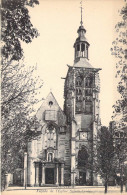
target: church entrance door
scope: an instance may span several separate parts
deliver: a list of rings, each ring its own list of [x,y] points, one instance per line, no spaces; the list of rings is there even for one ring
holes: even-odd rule
[[[48,184],[54,184],[54,168],[46,168],[45,173],[45,183]]]
[[[79,172],[79,184],[82,185],[86,185],[86,172]]]

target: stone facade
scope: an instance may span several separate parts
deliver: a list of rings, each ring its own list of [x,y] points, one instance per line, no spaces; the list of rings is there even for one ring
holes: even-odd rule
[[[36,115],[37,118],[40,123],[40,129],[39,127],[40,134],[38,137],[32,140],[28,143],[28,179],[27,184],[30,186],[42,186],[48,184],[60,185],[64,185],[64,176],[69,173],[70,167],[70,163],[69,159],[70,155],[70,148],[69,143],[70,137],[68,129],[66,123],[66,118],[63,112],[56,101],[52,93],[50,92],[43,104],[38,111]]]
[[[78,68],[69,67],[68,73],[65,82],[65,94],[64,92],[65,100],[65,112],[67,119],[67,124],[70,125],[71,143],[71,162],[72,160],[71,169],[73,175],[73,169],[76,171],[75,178],[77,175],[78,181],[80,176],[80,171],[82,175],[82,173],[84,168],[78,166],[78,153],[80,149],[81,151],[84,145],[86,149],[89,154],[92,154],[93,146],[93,140],[96,140],[97,133],[100,127],[99,106],[99,88],[98,81],[95,81],[99,79],[98,74],[98,70],[94,69]],[[90,174],[92,174],[90,170],[84,170],[84,174],[91,184],[93,183],[92,178],[94,177]],[[91,83],[88,87],[87,83],[89,78],[93,81]],[[92,156],[90,157],[89,155],[90,165],[92,162]]]
[[[81,25],[78,30],[78,37],[74,45],[75,54],[74,65],[72,66],[68,66],[68,70],[67,75],[65,79],[64,94],[64,111],[62,111],[51,91],[48,96],[38,111],[36,116],[40,124],[38,131],[40,132],[40,135],[36,137],[28,143],[27,165],[27,185],[32,186],[57,185],[97,185],[100,179],[93,171],[94,162],[93,151],[94,151],[97,139],[97,133],[101,126],[99,108],[100,104],[99,97],[100,88],[99,71],[101,69],[93,68],[89,61],[88,54],[89,44],[85,36],[86,31],[81,23]]]

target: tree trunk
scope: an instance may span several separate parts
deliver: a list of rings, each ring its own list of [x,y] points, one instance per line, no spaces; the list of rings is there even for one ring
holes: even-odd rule
[[[120,180],[121,178],[120,185],[121,187],[120,191],[122,194],[123,190],[123,166],[121,164],[121,169]]]
[[[121,177],[121,190],[120,190],[122,194],[123,190],[123,179]]]
[[[127,192],[127,182],[126,180],[125,187],[125,192]]]
[[[105,193],[107,193],[108,183],[107,178],[105,181]]]

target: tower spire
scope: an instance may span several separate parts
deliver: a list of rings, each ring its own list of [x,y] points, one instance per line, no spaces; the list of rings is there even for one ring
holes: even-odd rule
[[[85,36],[86,30],[83,25],[83,19],[82,10],[83,12],[82,0],[81,1],[80,3],[81,7],[80,5],[81,13],[81,18],[80,25],[77,31],[78,35],[78,37],[75,42],[74,44],[75,52],[75,62],[79,61],[81,58],[85,58],[88,59],[88,51],[89,45],[90,45]]]
[[[82,9],[83,9],[82,5],[82,1],[80,2],[81,6],[80,9],[81,7],[81,23],[80,21],[81,27],[83,25],[82,16]]]

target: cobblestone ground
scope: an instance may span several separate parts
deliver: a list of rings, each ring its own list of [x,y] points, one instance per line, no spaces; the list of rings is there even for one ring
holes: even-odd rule
[[[41,195],[56,194],[76,194],[74,195],[81,194],[79,195],[86,194],[98,194],[96,195],[102,194],[100,195],[104,194],[104,187],[102,186],[97,187],[89,186],[90,187],[85,186],[79,187],[80,186],[76,187],[44,187],[27,187],[26,189],[23,187],[9,187],[5,190],[7,191],[2,192],[2,195],[28,195],[26,194],[33,195],[37,195],[43,194]],[[120,187],[118,186],[114,186],[116,187],[110,187],[109,186],[107,195],[114,194],[121,194],[120,191]],[[126,194],[127,195],[127,192],[125,192],[125,187],[122,195]]]

